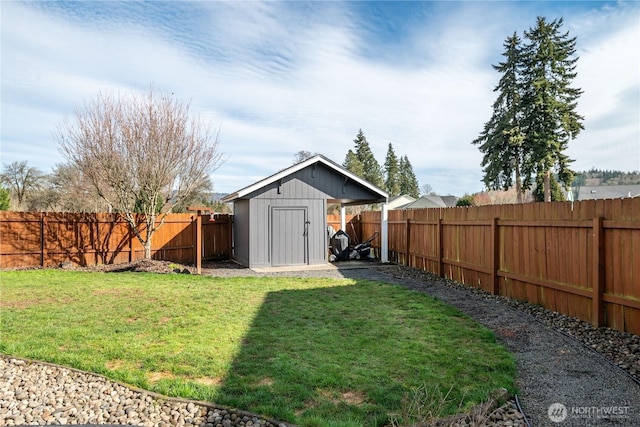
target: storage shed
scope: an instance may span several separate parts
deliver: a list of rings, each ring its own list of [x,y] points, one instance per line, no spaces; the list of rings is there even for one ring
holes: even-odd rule
[[[234,244],[233,259],[249,268],[323,264],[328,263],[328,251],[326,213],[328,203],[341,203],[343,219],[345,206],[378,203],[383,203],[382,246],[382,260],[386,261],[387,249],[386,205],[387,193],[350,172],[336,163],[321,155],[316,155],[253,184],[224,197],[222,202],[234,202],[234,222],[233,226]]]

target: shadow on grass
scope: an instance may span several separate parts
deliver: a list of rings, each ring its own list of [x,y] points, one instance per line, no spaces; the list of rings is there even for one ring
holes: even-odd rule
[[[450,402],[444,407],[446,413],[454,413],[462,406],[478,403],[485,398],[490,390],[499,387],[513,388],[514,361],[503,348],[496,344],[492,334],[455,310],[425,295],[392,285],[364,280],[335,282],[337,286],[302,290],[287,290],[268,293],[247,334],[217,397],[218,403],[238,407],[286,421],[309,426],[382,426],[389,423],[390,416],[399,412],[403,402],[415,390],[426,385],[440,389],[442,396],[450,390]]]

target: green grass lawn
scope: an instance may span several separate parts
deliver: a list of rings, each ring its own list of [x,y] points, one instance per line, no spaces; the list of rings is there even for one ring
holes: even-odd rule
[[[343,279],[247,278],[222,278],[144,273],[104,273],[50,270],[0,272],[0,352],[65,365],[105,375],[110,378],[164,394],[215,402],[306,426],[383,426],[420,390],[429,390],[433,400],[450,392],[443,412],[450,414],[486,399],[490,391],[501,386],[514,391],[515,362],[510,354],[494,340],[492,333],[453,309],[421,293],[378,282]]]

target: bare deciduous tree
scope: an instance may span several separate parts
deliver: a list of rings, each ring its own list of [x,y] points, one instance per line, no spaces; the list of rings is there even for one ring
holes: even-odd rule
[[[17,200],[18,208],[22,207],[23,203],[26,199],[26,197],[30,191],[38,189],[43,183],[44,174],[38,169],[34,167],[28,166],[27,161],[15,162],[4,166],[4,171],[0,176],[0,181],[7,186],[12,194]]]
[[[437,195],[433,188],[430,184],[426,183],[421,186],[421,195],[426,195],[424,196],[433,195]]]
[[[136,92],[124,93],[102,92],[76,110],[74,116],[66,118],[57,129],[56,136],[62,154],[71,164],[77,167],[96,189],[98,194],[117,212],[122,214],[143,246],[145,258],[151,258],[152,236],[163,223],[166,215],[191,195],[222,162],[217,134],[200,118],[191,118],[189,112],[190,104],[151,90],[144,94]]]
[[[66,164],[57,164],[52,171],[48,178],[48,187],[56,196],[56,206],[57,210],[68,212],[103,212],[108,210],[108,206],[102,198],[98,196],[97,192],[87,177],[78,169],[74,165],[65,163]]]
[[[301,150],[294,154],[294,158],[293,163],[294,165],[314,156],[315,154],[305,150]]]

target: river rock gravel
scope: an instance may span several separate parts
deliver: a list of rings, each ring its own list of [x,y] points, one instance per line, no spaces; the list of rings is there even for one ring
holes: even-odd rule
[[[220,407],[206,403],[164,397],[156,394],[127,387],[97,375],[53,365],[0,356],[0,426],[31,425],[107,424],[118,425],[132,425],[150,427],[189,427],[193,426],[212,427],[252,426],[261,427],[286,427],[287,424],[262,418],[246,412]]]

